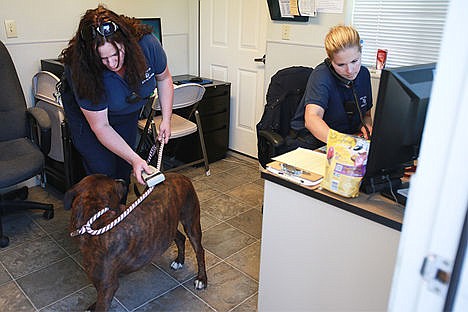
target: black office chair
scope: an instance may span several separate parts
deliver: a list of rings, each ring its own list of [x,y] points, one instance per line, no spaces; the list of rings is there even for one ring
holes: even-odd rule
[[[267,163],[271,162],[273,157],[295,149],[301,145],[297,138],[296,134],[290,129],[290,122],[296,112],[297,106],[301,100],[305,91],[308,79],[313,69],[309,67],[297,66],[280,69],[271,79],[266,96],[266,103],[263,115],[260,121],[256,126],[257,132],[257,137],[258,159],[261,165],[265,168]]]
[[[44,155],[49,154],[51,142],[51,123],[47,112],[37,107],[27,109],[25,99],[16,70],[9,53],[4,45],[0,40],[0,160],[0,190],[9,189],[38,175],[42,177],[41,184],[45,186],[44,171]],[[7,192],[0,195],[0,247],[6,247],[9,243],[9,238],[3,235],[1,216],[4,212],[10,209],[44,209],[44,217],[49,219],[53,218],[53,204],[26,201],[28,194],[28,187],[22,188]]]

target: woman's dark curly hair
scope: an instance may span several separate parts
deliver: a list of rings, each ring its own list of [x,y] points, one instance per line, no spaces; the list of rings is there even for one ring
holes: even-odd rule
[[[142,24],[137,19],[117,14],[101,5],[94,9],[89,9],[81,18],[77,32],[69,42],[68,46],[62,51],[60,57],[65,65],[71,68],[73,84],[79,97],[90,100],[92,103],[96,104],[104,98],[105,92],[103,81],[103,72],[106,68],[103,64],[100,56],[98,52],[98,48],[108,42],[118,50],[116,43],[124,46],[125,52],[124,64],[125,68],[125,79],[133,90],[138,91],[141,82],[144,78],[147,67],[145,57],[138,43],[143,36],[152,32],[151,26]],[[90,28],[94,30],[103,23],[112,21],[118,26],[118,30],[108,36],[95,35],[94,38],[84,38],[82,34],[87,33]]]

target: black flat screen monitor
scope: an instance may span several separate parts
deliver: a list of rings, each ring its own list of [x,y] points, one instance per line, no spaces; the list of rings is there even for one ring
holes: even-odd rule
[[[436,63],[402,67],[382,70],[380,81],[370,146],[365,175],[360,189],[366,193],[372,193],[378,191],[383,191],[390,188],[398,188],[406,166],[412,165],[414,160],[418,158],[420,145],[436,67]]]
[[[159,18],[136,18],[139,20],[144,24],[151,26],[153,30],[153,34],[157,37],[161,44],[162,46],[162,34],[161,19]]]

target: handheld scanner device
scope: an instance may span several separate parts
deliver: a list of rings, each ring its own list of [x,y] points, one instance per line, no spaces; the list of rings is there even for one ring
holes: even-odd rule
[[[152,170],[150,174],[149,174],[144,171],[142,173],[142,177],[148,187],[152,187],[164,181],[165,179],[165,177],[163,173],[158,170],[154,167],[153,166],[149,166],[151,170]]]

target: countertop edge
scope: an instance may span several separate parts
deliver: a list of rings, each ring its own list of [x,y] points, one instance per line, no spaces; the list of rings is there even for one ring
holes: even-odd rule
[[[366,210],[349,203],[345,202],[346,199],[344,197],[343,201],[329,196],[321,192],[311,189],[305,188],[299,185],[286,180],[276,176],[264,171],[262,171],[260,176],[264,179],[280,185],[298,192],[329,204],[346,211],[377,223],[388,227],[401,232],[402,227],[402,223],[388,218],[379,214]]]

